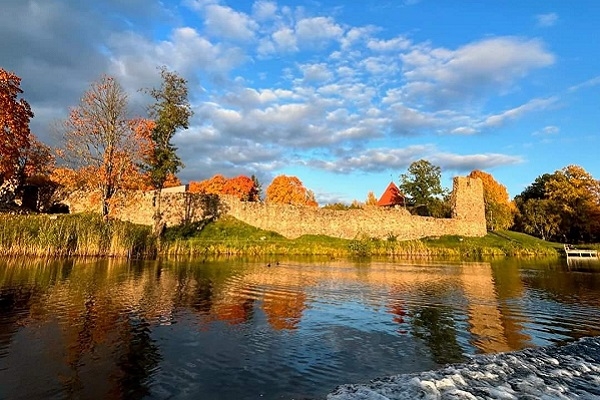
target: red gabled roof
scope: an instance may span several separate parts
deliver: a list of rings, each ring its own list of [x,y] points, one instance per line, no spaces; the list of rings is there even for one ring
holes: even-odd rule
[[[385,206],[404,205],[404,196],[392,181],[388,186],[377,203],[378,206]]]

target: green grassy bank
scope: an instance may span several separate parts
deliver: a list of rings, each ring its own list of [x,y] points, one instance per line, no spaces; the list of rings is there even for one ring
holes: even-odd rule
[[[335,256],[388,256],[417,257],[429,256],[435,257],[534,256],[557,256],[560,244],[546,242],[524,234],[507,231],[488,233],[484,238],[470,238],[454,236],[407,241],[399,241],[392,237],[385,239],[376,239],[365,237],[359,237],[349,240],[316,235],[308,235],[292,240],[275,233],[256,228],[230,217],[226,216],[215,222],[209,224],[199,231],[192,226],[171,228],[167,230],[160,252],[171,255],[324,255]]]
[[[100,216],[92,214],[50,216],[46,215],[5,215],[0,216],[0,255],[65,256],[93,256],[154,257],[157,253],[170,256],[271,255],[325,255],[335,257],[359,256],[438,257],[538,256],[542,257],[557,256],[561,245],[546,242],[524,234],[507,231],[488,233],[484,238],[470,238],[454,236],[407,241],[399,241],[392,237],[385,239],[375,239],[367,237],[360,237],[350,240],[314,235],[308,235],[292,240],[273,232],[258,229],[228,216],[206,225],[200,231],[195,224],[169,228],[158,245],[149,227],[118,221],[103,221]]]

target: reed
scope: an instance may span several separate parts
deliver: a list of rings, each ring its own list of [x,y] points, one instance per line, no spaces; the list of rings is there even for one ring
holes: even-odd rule
[[[76,256],[108,256],[131,257],[147,257],[156,253],[155,242],[152,236],[150,228],[121,221],[105,221],[97,214],[76,214],[55,216],[41,215],[1,215],[0,220],[0,254],[6,256],[16,256],[21,255],[47,257]]]

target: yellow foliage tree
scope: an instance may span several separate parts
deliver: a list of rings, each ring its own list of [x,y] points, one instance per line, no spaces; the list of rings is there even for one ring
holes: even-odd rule
[[[506,187],[495,180],[491,174],[478,170],[473,170],[468,176],[472,178],[480,178],[483,184],[485,208],[486,220],[487,229],[492,231],[499,229],[506,229],[513,225],[514,206],[510,200]]]
[[[367,198],[365,204],[365,205],[370,206],[376,206],[378,201],[374,193],[375,192],[370,191],[367,196]]]

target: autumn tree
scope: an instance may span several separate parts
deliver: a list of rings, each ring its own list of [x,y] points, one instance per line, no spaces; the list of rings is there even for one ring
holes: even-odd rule
[[[200,193],[222,195],[229,195],[234,196],[243,201],[258,201],[258,191],[256,187],[256,180],[243,175],[229,179],[220,174],[218,174],[208,179],[198,182],[193,181],[189,183],[189,192],[194,193]]]
[[[274,179],[266,190],[266,196],[265,200],[267,203],[278,204],[303,205],[316,207],[318,204],[315,199],[313,192],[305,188],[301,181],[296,177],[292,176],[280,175],[274,178]]]
[[[174,175],[184,166],[177,153],[177,148],[173,145],[172,140],[176,132],[181,129],[187,129],[189,125],[189,119],[193,114],[188,98],[187,81],[176,73],[168,70],[163,66],[160,70],[162,81],[160,88],[151,89],[149,93],[154,100],[149,109],[149,115],[156,122],[151,137],[153,148],[151,156],[146,159],[145,168],[148,172],[153,186],[157,190],[158,200],[155,215],[155,221],[158,226],[161,220],[160,201],[160,194],[170,173]]]
[[[491,231],[502,229],[507,229],[513,225],[513,207],[510,201],[508,192],[505,186],[496,181],[491,174],[478,170],[474,170],[467,176],[471,178],[479,178],[482,182],[483,186],[485,210],[487,229]]]
[[[237,177],[227,180],[222,189],[222,194],[228,195],[232,195],[243,201],[249,201],[253,202],[258,200],[258,192],[254,180],[246,176],[241,175]]]
[[[370,191],[371,192],[368,192],[367,198],[365,204],[367,206],[376,206],[378,201],[378,200],[375,195],[374,192]]]
[[[404,194],[410,198],[412,211],[421,215],[427,215],[437,217],[442,217],[446,215],[448,211],[447,200],[447,191],[442,188],[441,183],[441,168],[432,164],[425,160],[420,160],[410,164],[406,173],[400,176],[400,188]]]
[[[90,183],[98,189],[100,196],[102,215],[107,217],[110,211],[111,199],[121,190],[128,171],[136,165],[140,154],[140,143],[136,135],[134,123],[128,119],[128,105],[127,96],[120,84],[113,77],[104,76],[99,80],[94,82],[84,94],[80,104],[70,110],[69,118],[63,122],[62,127],[64,146],[64,157],[68,164],[75,169],[83,169],[89,172]]]
[[[189,191],[194,193],[218,194],[216,195],[222,194],[224,186],[227,182],[227,178],[221,174],[217,174],[212,177],[208,179],[198,182],[190,181],[189,187]]]
[[[580,166],[570,165],[560,170],[556,171],[552,174],[544,174],[539,177],[519,195],[515,197],[515,202],[518,212],[515,221],[515,229],[525,232],[534,234],[544,239],[573,242],[590,242],[600,240],[600,182],[595,179]]]
[[[561,233],[572,241],[581,242],[600,241],[600,182],[581,167],[576,165],[570,165],[554,173],[546,184],[546,192],[548,197],[559,211],[561,216]]]
[[[19,177],[20,165],[24,154],[31,145],[32,136],[29,126],[33,113],[28,103],[23,99],[18,98],[23,92],[20,87],[21,79],[15,74],[0,68],[0,177],[1,181],[0,190],[0,200],[9,201],[14,197],[14,193],[19,185]]]

